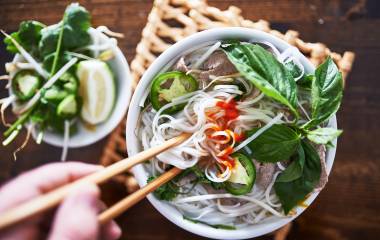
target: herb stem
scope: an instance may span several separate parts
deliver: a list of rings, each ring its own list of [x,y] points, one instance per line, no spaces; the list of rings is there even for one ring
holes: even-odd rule
[[[28,111],[23,114],[18,118],[16,122],[15,122],[4,132],[4,136],[6,137],[10,136],[13,131],[17,130],[17,128],[19,125],[23,125],[29,118],[29,117],[34,109],[34,107]]]
[[[60,30],[58,39],[57,46],[55,53],[54,59],[51,70],[50,75],[51,76],[53,76],[55,74],[58,62],[60,51],[62,43],[63,34],[64,28],[64,26],[65,16],[62,21],[61,28]]]

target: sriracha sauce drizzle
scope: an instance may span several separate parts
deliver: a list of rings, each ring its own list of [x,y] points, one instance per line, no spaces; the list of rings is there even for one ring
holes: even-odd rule
[[[216,155],[222,164],[230,169],[234,168],[236,166],[235,159],[230,156],[233,152],[234,144],[243,141],[245,137],[243,133],[236,133],[231,131],[228,127],[230,121],[234,120],[239,117],[239,111],[237,108],[237,103],[232,99],[228,101],[217,101],[215,106],[218,108],[210,109],[208,113],[206,113],[209,121],[213,122],[215,125],[209,129],[211,130],[207,135],[208,138],[218,142],[220,147],[219,151],[221,151]],[[225,113],[221,116],[217,113],[221,111]],[[225,132],[222,134],[219,132]]]
[[[232,120],[236,119],[239,115],[239,114],[238,110],[236,106],[238,105],[236,103],[232,98],[229,102],[219,101],[215,105],[221,108],[225,111],[225,115],[224,117],[226,121],[227,122],[231,120]]]

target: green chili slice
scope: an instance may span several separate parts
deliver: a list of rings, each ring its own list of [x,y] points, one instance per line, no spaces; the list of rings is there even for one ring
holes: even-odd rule
[[[165,105],[172,102],[172,100],[176,98],[197,90],[198,88],[198,82],[190,75],[186,75],[185,73],[177,71],[173,71],[171,72],[167,72],[160,74],[154,79],[151,87],[150,98],[151,103],[154,109],[158,110]],[[179,111],[184,108],[185,104],[179,104],[165,110],[164,113],[174,113]]]
[[[245,155],[241,153],[235,153],[231,155],[235,160],[235,165],[230,178],[225,183],[225,189],[230,193],[236,195],[243,195],[248,193],[251,191],[255,181],[256,175],[256,170],[252,160]]]
[[[22,70],[18,72],[17,72],[13,79],[12,80],[12,85],[11,83],[13,93],[16,95],[19,100],[24,101],[28,100],[33,97],[33,96],[37,91],[41,84],[41,80],[39,76],[35,71],[29,70]]]

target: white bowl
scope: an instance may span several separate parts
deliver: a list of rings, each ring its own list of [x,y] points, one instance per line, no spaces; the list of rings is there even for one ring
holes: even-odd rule
[[[139,115],[141,110],[139,103],[149,87],[154,76],[161,71],[163,67],[177,60],[181,56],[203,46],[219,40],[230,39],[236,39],[244,41],[263,41],[270,42],[282,52],[291,45],[282,40],[267,33],[255,30],[243,28],[219,28],[201,32],[193,35],[182,40],[173,45],[157,58],[144,74],[137,87],[132,98],[127,120],[126,137],[128,144],[128,155],[132,156],[143,150],[135,133],[136,127],[139,120]],[[164,201],[160,201],[151,194],[147,198],[158,211],[175,224],[180,227],[195,234],[215,239],[245,239],[260,236],[271,232],[285,225],[293,220],[306,209],[298,206],[296,209],[297,213],[295,216],[275,219],[259,224],[250,226],[235,230],[216,229],[202,224],[196,224],[183,219],[182,215],[175,207]],[[140,186],[146,185],[148,176],[142,165],[138,165],[133,168],[133,172]],[[334,160],[336,148],[329,148],[326,154],[327,171],[330,173]],[[314,72],[314,66],[299,52],[299,57],[307,73]],[[306,205],[310,205],[319,193],[312,194],[306,201]],[[335,115],[329,122],[329,127],[337,128]],[[336,140],[334,144],[336,147]]]
[[[129,66],[121,50],[115,46],[114,51],[115,57],[108,62],[114,74],[116,82],[116,97],[114,106],[111,114],[107,120],[100,124],[96,125],[95,129],[87,129],[80,121],[78,125],[78,131],[70,137],[68,147],[71,148],[83,147],[94,143],[100,140],[106,136],[117,127],[117,126],[123,119],[127,111],[132,92],[132,79],[130,73]],[[43,136],[43,141],[51,145],[59,147],[63,147],[63,135],[50,131],[46,131]],[[99,44],[105,42],[109,37],[101,33]],[[14,60],[19,60],[21,56],[17,54]],[[35,138],[37,134],[33,132],[33,137]]]

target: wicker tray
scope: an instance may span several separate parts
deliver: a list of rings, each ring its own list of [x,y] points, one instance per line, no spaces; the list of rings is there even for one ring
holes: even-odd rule
[[[289,30],[284,34],[276,30],[271,29],[269,21],[261,20],[256,22],[245,19],[241,16],[241,9],[231,5],[227,10],[222,10],[208,5],[206,0],[155,0],[152,10],[149,14],[147,24],[143,30],[141,40],[137,46],[136,55],[131,64],[131,68],[134,88],[136,86],[140,78],[151,63],[155,60],[157,56],[168,48],[174,43],[186,37],[199,31],[217,27],[238,26],[262,30],[280,38],[297,47],[314,65],[318,65],[324,61],[326,57],[330,55],[337,64],[345,79],[347,75],[351,70],[355,55],[351,52],[346,52],[339,54],[331,51],[328,47],[321,43],[308,43],[299,38],[299,33],[293,30]],[[126,157],[125,126],[124,120],[111,135],[108,140],[101,158],[102,165],[108,165]],[[125,184],[127,188],[128,192],[134,192],[138,187],[136,181],[130,173],[115,177],[116,180]],[[274,238],[283,240],[289,230],[289,226],[282,229]]]

